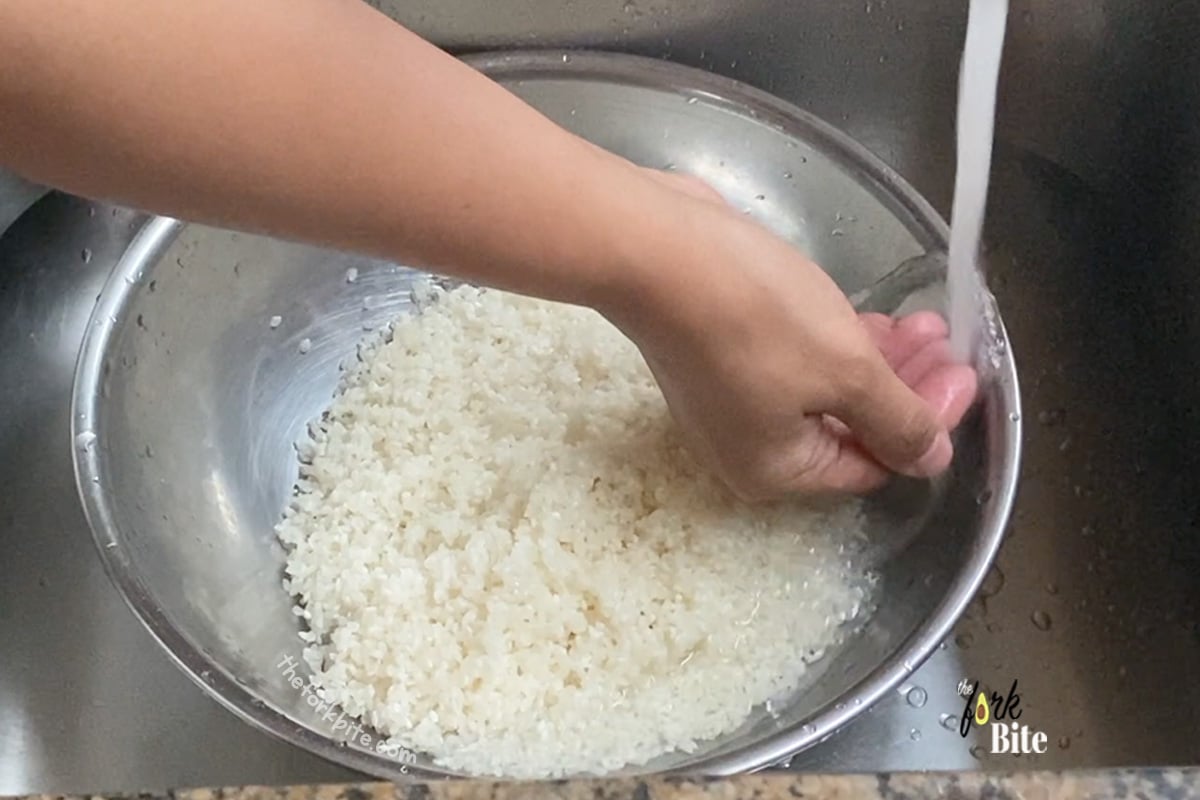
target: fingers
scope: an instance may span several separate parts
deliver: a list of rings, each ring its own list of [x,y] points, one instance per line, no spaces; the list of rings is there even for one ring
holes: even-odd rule
[[[919,312],[897,320],[879,313],[867,313],[860,315],[860,322],[891,367],[897,369],[930,342],[948,337],[947,325],[940,315],[930,312]]]
[[[862,450],[839,422],[829,417],[810,426],[806,432],[793,443],[786,468],[784,485],[777,487],[785,493],[812,494],[837,493],[860,494],[874,490],[885,484],[890,473]]]
[[[835,449],[835,455],[817,469],[803,473],[790,490],[802,494],[819,494],[826,493],[863,494],[882,487],[889,479],[889,472],[855,445],[849,438],[834,438],[830,446]],[[833,437],[833,432],[824,434]]]
[[[868,454],[890,469],[912,477],[930,477],[944,471],[952,457],[952,448],[947,429],[927,399],[904,383],[881,353],[861,356],[839,378],[838,406],[830,412],[845,423]],[[930,383],[923,387],[946,405],[953,399],[946,393],[957,388],[957,382],[947,386],[943,377],[941,383]]]
[[[948,430],[953,430],[960,424],[966,413],[974,403],[978,393],[978,379],[976,371],[962,364],[942,364],[930,371],[915,387],[916,392],[933,410],[940,424]]]

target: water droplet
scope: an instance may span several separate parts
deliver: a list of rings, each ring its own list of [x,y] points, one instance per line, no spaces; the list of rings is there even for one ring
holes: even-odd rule
[[[1063,409],[1047,409],[1039,412],[1037,418],[1039,424],[1049,427],[1054,427],[1060,425],[1064,422],[1067,412]]]
[[[942,713],[939,718],[939,724],[947,730],[956,731],[958,727],[958,720],[954,715],[947,713]]]
[[[1015,422],[1020,421],[1021,417],[1018,412],[1010,412],[1009,417],[1010,421]]]
[[[806,724],[802,726],[801,731],[803,735],[808,736],[815,734],[816,730],[814,726],[810,724]]]
[[[79,433],[75,438],[75,443],[78,449],[86,452],[91,449],[95,442],[97,437],[93,431],[87,430]]]
[[[790,180],[793,178],[793,174],[789,171],[785,171],[783,174],[783,178],[786,180]]]
[[[926,690],[919,686],[915,686],[909,690],[906,696],[907,703],[914,708],[921,708],[926,704],[928,697]]]
[[[766,199],[764,194],[759,194],[754,198],[758,201],[763,201]]]
[[[147,458],[154,458],[154,453],[151,445],[147,444],[144,449],[144,453]]]
[[[1094,535],[1095,531],[1094,527],[1090,525],[1083,525],[1080,530],[1080,535],[1085,538],[1089,538]]]
[[[346,270],[345,279],[347,283],[353,284],[357,280],[358,274],[358,269],[353,267]]]
[[[919,741],[922,737],[921,731],[916,728],[911,728],[909,734],[909,736],[912,741]]]
[[[569,63],[571,59],[569,54],[564,53],[561,58],[562,62],[565,63]]]
[[[974,745],[969,749],[969,753],[974,759],[982,761],[985,752],[982,746],[978,745]]]
[[[1048,594],[1052,595],[1056,595],[1059,591],[1058,586],[1052,582],[1045,585],[1045,590]]]
[[[1051,617],[1044,610],[1035,610],[1031,615],[1031,621],[1039,630],[1046,631],[1050,630],[1052,623]]]
[[[686,102],[690,105],[694,105],[698,102],[698,98],[693,96],[694,97],[689,97]]]
[[[277,329],[281,325],[282,321],[282,317],[278,315],[275,315],[270,318],[269,323],[269,328],[273,329]]]
[[[955,644],[961,649],[968,649],[973,643],[973,636],[968,632],[963,632],[955,635]]]
[[[831,231],[831,235],[835,237],[839,237],[844,235],[844,231],[840,228],[835,228]]]
[[[312,344],[311,340],[309,338],[305,338],[300,341],[298,349],[301,354],[307,354],[311,350]]]
[[[999,593],[1003,588],[1005,584],[1005,575],[1001,569],[997,564],[993,564],[988,571],[979,589],[978,596],[985,599],[993,597]]]
[[[94,207],[89,207],[88,210],[88,214],[89,218],[94,218],[96,215],[96,208]]]
[[[979,493],[979,494],[976,498],[977,505],[982,506],[992,499],[993,493],[990,488],[986,488]]]
[[[1058,748],[1065,750],[1069,748],[1071,743],[1070,737],[1063,735],[1058,740]]]
[[[85,247],[81,252],[81,260],[86,264],[92,260],[93,254],[91,250]]]

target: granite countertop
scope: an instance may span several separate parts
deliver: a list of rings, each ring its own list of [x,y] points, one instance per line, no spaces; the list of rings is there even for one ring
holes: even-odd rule
[[[246,787],[211,789],[191,789],[135,795],[90,795],[95,800],[364,800],[628,800],[791,800],[795,798],[818,800],[1020,800],[1081,800],[1093,798],[1136,798],[1140,800],[1181,800],[1200,797],[1200,768],[1174,769],[1144,769],[1006,773],[887,773],[872,775],[816,775],[768,773],[725,779],[696,779],[674,778],[548,782],[538,783],[447,782],[403,784],[376,783],[279,787]],[[65,796],[32,795],[27,800],[57,800]]]

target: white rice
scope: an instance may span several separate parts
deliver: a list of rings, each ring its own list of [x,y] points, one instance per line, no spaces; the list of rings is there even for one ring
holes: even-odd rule
[[[807,668],[803,657],[837,644],[840,625],[865,605],[865,588],[840,552],[863,532],[860,506],[853,502],[818,510],[793,503],[754,509],[736,502],[685,453],[652,377],[633,345],[593,311],[465,287],[439,294],[423,312],[397,321],[390,341],[369,349],[345,379],[304,460],[298,492],[277,531],[289,550],[286,588],[297,596],[310,629],[305,655],[328,699],[413,751],[425,752],[447,769],[517,778],[603,773],[696,745],[739,727],[756,706],[797,686]]]

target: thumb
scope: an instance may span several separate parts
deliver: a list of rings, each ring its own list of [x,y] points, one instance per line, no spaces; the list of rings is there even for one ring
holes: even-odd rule
[[[901,380],[880,355],[869,359],[869,366],[859,374],[850,390],[845,392],[833,414],[848,426],[853,436],[868,453],[882,464],[899,473],[916,478],[932,477],[944,471],[951,462],[953,451],[948,432],[940,423],[933,408]]]

